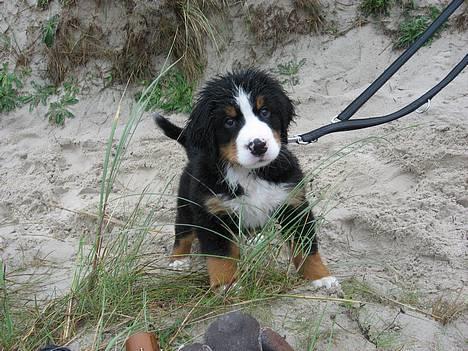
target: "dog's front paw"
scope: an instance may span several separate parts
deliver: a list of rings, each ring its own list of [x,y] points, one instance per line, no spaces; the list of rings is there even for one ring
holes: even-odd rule
[[[314,288],[317,289],[323,288],[330,289],[336,287],[337,289],[340,285],[337,278],[333,276],[328,276],[312,281],[311,283]]]
[[[180,271],[188,270],[190,267],[190,258],[188,257],[184,257],[186,258],[181,258],[173,260],[169,265],[169,268],[173,270]]]
[[[217,287],[213,290],[216,294],[220,296],[225,297],[229,295],[235,295],[239,294],[242,289],[242,285],[237,281],[232,282],[234,283],[228,284],[224,284]]]

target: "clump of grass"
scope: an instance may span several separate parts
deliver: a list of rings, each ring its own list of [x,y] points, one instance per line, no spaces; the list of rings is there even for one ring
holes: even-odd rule
[[[322,5],[319,0],[294,0],[293,4],[294,8],[300,11],[302,10],[306,15],[307,20],[310,26],[310,30],[314,32],[319,32],[325,23],[325,18],[324,18]]]
[[[207,1],[199,0],[177,0],[168,4],[174,13],[177,19],[176,35],[173,55],[175,59],[181,59],[179,66],[187,79],[193,81],[198,79],[203,71],[206,64],[206,56],[205,47],[207,38],[212,42],[217,50],[219,50],[220,37],[212,22],[209,18],[209,14],[214,12],[223,14],[228,5],[228,1],[215,1],[211,0]]]
[[[19,90],[23,88],[23,84],[18,75],[14,72],[10,72],[7,63],[4,63],[0,72],[0,112],[9,112],[22,105],[23,99]]]
[[[375,16],[379,16],[386,15],[389,13],[389,9],[390,9],[394,2],[393,0],[363,0],[360,5],[360,9],[362,13],[366,16],[372,15]]]
[[[42,29],[42,41],[46,46],[50,48],[54,43],[59,22],[59,15],[54,15],[54,16],[48,19],[45,23]]]
[[[62,4],[61,5],[65,7],[68,6],[76,5],[76,0],[60,0],[58,1]]]
[[[144,99],[148,99],[148,103],[146,107],[147,110],[161,109],[166,112],[178,112],[187,113],[191,112],[194,87],[193,83],[188,82],[181,72],[175,69],[171,71],[163,78],[149,91],[147,96],[143,96]],[[142,97],[141,93],[137,95],[138,99]]]
[[[432,305],[432,312],[435,317],[442,325],[446,325],[460,316],[462,312],[468,309],[468,305],[463,299],[460,291],[455,297],[440,297],[435,300]]]
[[[37,0],[36,6],[39,8],[43,10],[47,8],[48,8],[49,4],[50,4],[51,0]]]
[[[287,84],[293,87],[299,84],[300,82],[298,74],[300,69],[305,65],[306,59],[304,58],[299,61],[295,60],[291,60],[285,63],[278,64],[277,68],[271,71],[279,76],[280,76],[280,81],[282,85]]]
[[[103,37],[102,31],[99,27],[92,24],[87,26],[82,24],[78,18],[68,15],[63,15],[57,23],[57,28],[47,50],[47,70],[49,78],[55,85],[59,85],[65,80],[66,76],[78,66],[86,64],[90,58],[107,58],[107,52],[99,42]]]
[[[112,55],[113,69],[112,75],[115,80],[125,82],[129,80],[136,81],[146,80],[153,76],[152,63],[154,55],[168,50],[172,40],[174,44],[172,54],[174,61],[178,61],[178,67],[188,81],[196,81],[200,76],[206,64],[206,39],[210,40],[218,51],[221,40],[213,22],[210,18],[210,14],[214,13],[223,15],[230,1],[198,0],[176,0],[164,2],[163,11],[155,8],[153,16],[157,21],[154,25],[158,26],[158,31],[154,31],[150,22],[147,27],[129,23],[124,49]]]
[[[400,49],[408,47],[416,40],[420,37],[420,36],[440,14],[441,10],[435,6],[431,6],[427,9],[425,14],[416,16],[407,16],[405,20],[400,24],[399,29],[397,34],[397,38],[394,44],[394,48]],[[427,41],[425,45],[430,44],[434,38],[438,37],[441,30],[446,26],[443,26]]]
[[[74,114],[68,108],[80,101],[76,98],[76,94],[80,91],[78,87],[74,82],[70,81],[63,84],[63,93],[57,101],[50,103],[48,113],[47,111],[46,116],[50,122],[59,125],[64,125],[66,118],[73,118]],[[49,97],[45,97],[46,100]]]
[[[273,52],[279,45],[284,43],[291,38],[292,35],[299,34],[308,34],[318,32],[322,27],[324,23],[324,19],[321,14],[319,2],[315,1],[295,1],[295,6],[292,10],[276,5],[266,5],[262,4],[254,5],[250,5],[248,9],[249,15],[247,20],[250,30],[254,35],[256,41],[266,46]]]

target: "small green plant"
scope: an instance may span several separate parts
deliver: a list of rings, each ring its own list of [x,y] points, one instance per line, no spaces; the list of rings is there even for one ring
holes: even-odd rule
[[[59,21],[59,17],[58,15],[54,15],[54,16],[48,19],[45,24],[42,30],[42,40],[44,44],[48,47],[52,47],[54,43],[57,30]]]
[[[395,48],[400,49],[408,47],[416,40],[420,37],[420,36],[439,15],[441,11],[440,9],[434,6],[430,6],[424,15],[420,15],[415,17],[407,17],[400,25],[398,32],[398,37],[394,45]],[[428,40],[425,45],[426,45],[432,42],[433,38],[437,37],[440,32],[445,26],[443,26],[435,33],[433,37]]]
[[[161,109],[166,112],[178,112],[189,113],[192,109],[192,102],[194,87],[193,83],[188,82],[181,72],[177,70],[172,70],[161,80],[143,97],[142,93],[137,94],[137,98],[148,99],[148,103],[145,107],[147,111],[157,108]]]
[[[76,2],[76,0],[61,0],[59,1],[62,5],[63,6],[67,6],[74,5]]]
[[[36,6],[41,9],[46,9],[49,5],[51,0],[37,0],[37,2]]]
[[[298,75],[300,69],[305,65],[306,59],[304,58],[298,62],[295,60],[291,60],[283,64],[278,64],[277,68],[271,71],[281,77],[280,81],[283,85],[288,84],[292,87],[297,85],[300,83]]]
[[[387,15],[389,11],[389,10],[393,4],[393,0],[363,0],[360,5],[360,9],[365,16],[367,16],[371,15],[376,16]]]
[[[22,99],[21,94],[19,90],[23,88],[23,84],[19,77],[14,72],[10,72],[7,63],[4,63],[1,71],[0,72],[0,112],[9,112],[22,105]]]
[[[23,101],[25,103],[29,103],[30,107],[29,108],[30,112],[35,108],[41,103],[43,106],[47,106],[48,99],[53,95],[57,95],[58,91],[57,87],[53,85],[47,84],[42,85],[32,81],[31,84],[34,89],[34,93],[28,94],[24,96]]]
[[[49,106],[49,110],[46,114],[46,116],[50,122],[59,125],[64,125],[66,118],[73,118],[74,114],[68,109],[68,107],[75,104],[79,101],[76,97],[76,95],[80,90],[74,82],[65,82],[63,88],[63,94],[58,101],[52,102]]]

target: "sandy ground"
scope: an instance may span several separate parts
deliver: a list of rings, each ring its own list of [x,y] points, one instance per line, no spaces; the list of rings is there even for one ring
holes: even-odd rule
[[[313,191],[330,199],[326,208],[316,209],[326,211],[326,224],[320,231],[322,252],[334,273],[341,280],[357,278],[388,298],[404,300],[410,296],[428,310],[440,298],[452,300],[461,294],[460,302],[466,301],[468,216],[468,73],[464,72],[435,98],[426,114],[413,114],[397,122],[373,129],[329,135],[309,146],[290,145],[306,171],[314,171],[323,160],[335,158],[342,148],[356,141],[359,148],[319,171],[311,186]],[[103,157],[112,119],[122,92],[119,87],[101,91],[97,87],[79,96],[80,102],[72,108],[76,118],[67,120],[64,129],[49,125],[43,117],[45,110],[43,106],[31,112],[25,107],[0,116],[0,255],[18,281],[26,274],[48,274],[48,283],[61,292],[69,285],[79,239],[83,234],[92,233],[94,223],[92,217],[72,211],[96,212]],[[234,10],[232,27],[237,29],[220,58],[211,53],[206,76],[225,71],[240,62],[249,63],[255,50],[255,64],[267,70],[289,61],[307,59],[300,71],[298,85],[287,87],[296,104],[298,116],[291,133],[304,132],[323,125],[336,115],[399,55],[391,49],[391,40],[375,23],[356,28],[335,39],[325,36],[303,36],[270,54],[252,43],[242,26],[243,17]],[[403,313],[389,303],[364,305],[352,313],[347,308],[333,304],[282,300],[253,311],[263,322],[276,328],[299,350],[304,349],[304,341],[322,315],[317,350],[372,350],[384,347],[366,340],[366,326],[371,325],[369,333],[391,339],[389,350],[467,350],[468,315],[466,311],[445,326],[420,313],[407,310]],[[358,116],[382,115],[393,111],[420,95],[442,78],[466,54],[468,35],[449,29],[429,46],[422,48],[360,112]],[[159,191],[180,173],[185,159],[183,150],[156,130],[148,113],[137,130],[122,168],[116,192],[140,192],[148,183],[153,191]],[[334,7],[342,29],[353,23],[357,5],[351,1]],[[158,220],[170,222],[174,216],[173,199],[167,197],[161,205]],[[130,92],[124,101],[122,126],[133,99]],[[171,244],[171,228],[167,226],[167,235],[162,242],[165,251]],[[171,114],[170,119],[181,123],[187,116]],[[176,184],[172,182],[168,191],[176,193]],[[115,213],[124,215],[126,209],[122,207]]]

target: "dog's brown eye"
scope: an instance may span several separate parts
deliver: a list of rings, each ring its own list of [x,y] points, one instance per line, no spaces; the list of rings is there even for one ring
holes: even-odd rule
[[[270,116],[270,112],[267,108],[263,108],[261,109],[260,109],[259,113],[260,117],[265,118],[269,118]]]
[[[235,126],[236,121],[234,119],[230,118],[226,118],[226,119],[224,123],[225,127],[228,128],[233,128],[231,127]]]

